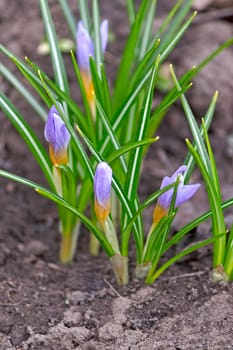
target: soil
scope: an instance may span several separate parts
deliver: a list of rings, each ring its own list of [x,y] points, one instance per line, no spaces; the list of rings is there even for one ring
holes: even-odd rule
[[[144,350],[148,349],[169,350],[233,350],[233,292],[231,283],[214,283],[211,279],[211,247],[203,248],[172,267],[150,287],[133,277],[134,260],[130,261],[130,284],[122,289],[116,285],[111,267],[103,253],[98,257],[90,257],[87,251],[88,235],[84,229],[81,236],[77,255],[72,265],[64,266],[58,262],[59,237],[56,207],[25,187],[0,179],[0,279],[0,350],[70,350],[75,349],[92,350],[96,349]],[[188,95],[194,111],[199,117],[205,112],[211,96],[217,88],[221,92],[215,119],[211,128],[211,136],[222,185],[223,199],[233,197],[232,170],[233,107],[232,103],[233,75],[233,49],[229,48],[217,58],[195,79],[195,83]],[[49,74],[51,70],[48,56],[39,56],[36,49],[43,36],[43,28],[39,13],[38,1],[16,0],[2,0],[0,4],[1,38],[4,45],[21,57],[27,55]],[[160,142],[151,148],[145,161],[140,192],[143,199],[158,187],[163,176],[171,173],[183,162],[186,152],[184,140],[189,134],[182,110],[178,102],[169,113],[159,130]],[[193,25],[170,59],[175,65],[179,74],[195,64],[233,34],[232,22],[215,17],[214,22],[206,20]],[[35,161],[18,135],[1,113],[0,148],[0,167],[29,178],[42,184],[46,184]],[[109,18],[111,30],[115,33],[117,40],[109,44],[106,61],[111,83],[115,72],[128,30],[123,0],[113,2],[101,1],[103,17]],[[190,203],[181,208],[174,225],[174,231],[208,208],[206,194],[202,188]],[[3,91],[13,102],[42,139],[43,126],[19,95],[6,81],[1,80]],[[59,7],[59,1],[49,1],[58,31],[64,38],[69,35]],[[190,235],[183,245],[209,237],[211,229],[209,222]],[[77,89],[69,59],[65,57],[72,92],[76,97]],[[162,18],[173,1],[160,1],[158,18]],[[20,76],[16,69],[6,58],[1,56],[2,62],[12,69],[16,75]],[[152,207],[145,214],[145,226],[150,227]],[[228,227],[232,224],[233,214],[231,209],[225,213]],[[195,171],[192,181],[201,181],[199,174]],[[76,1],[69,1],[77,16]]]

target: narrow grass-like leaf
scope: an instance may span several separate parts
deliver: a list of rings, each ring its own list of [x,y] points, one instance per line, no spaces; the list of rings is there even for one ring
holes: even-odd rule
[[[70,7],[67,2],[67,0],[59,0],[59,2],[63,12],[66,19],[67,24],[70,29],[71,32],[74,39],[75,41],[76,39],[76,21]]]
[[[141,164],[142,153],[142,149],[136,149],[130,158],[128,177],[125,186],[127,193],[128,198],[130,198],[131,203],[134,201],[136,194],[140,172]],[[150,83],[146,94],[146,98],[144,104],[142,115],[140,122],[140,126],[137,137],[137,141],[141,141],[145,136],[147,129],[149,121],[152,101],[154,89],[154,86],[158,70],[159,56],[154,66],[152,74]]]
[[[174,36],[176,36],[177,30],[179,33],[179,28],[186,16],[190,10],[193,0],[186,0],[182,1],[182,4],[178,9],[173,17],[171,17],[168,28],[164,33],[161,37],[161,47],[162,49],[166,48],[169,44],[169,43]],[[195,15],[197,14],[196,12]]]
[[[207,132],[211,124],[214,114],[216,103],[218,95],[219,94],[215,93],[213,98],[208,109],[206,114],[204,118],[204,122],[206,131]],[[189,180],[193,171],[195,165],[195,161],[194,159],[190,153],[189,152],[184,162],[184,164],[186,164],[188,168],[187,172],[185,172],[184,177],[184,183],[188,183]],[[204,131],[202,126],[200,129],[200,134],[202,138],[204,135]],[[194,148],[196,148],[195,141],[194,143]]]
[[[95,226],[93,224],[87,217],[78,211],[71,205],[66,201],[59,196],[40,185],[34,182],[3,170],[0,170],[0,176],[4,177],[10,180],[20,183],[29,187],[33,189],[38,193],[43,196],[47,198],[69,210],[79,218],[83,223],[96,237],[99,240],[102,247],[105,251],[108,256],[112,256],[114,255],[114,251],[109,243],[101,231]]]
[[[53,95],[49,89],[40,71],[38,71],[38,74],[40,78],[44,88],[52,103],[56,108],[60,115],[66,125],[67,128],[71,135],[71,144],[79,162],[84,170],[85,170],[85,176],[90,176],[93,180],[93,171],[90,164],[89,160],[73,128],[70,122],[64,113],[64,112],[60,107]]]
[[[139,50],[138,59],[141,60],[144,56],[148,49],[150,45],[152,33],[152,29],[155,15],[156,10],[157,0],[151,0],[150,3],[146,16],[146,20],[144,21],[144,25],[141,38],[140,39],[140,46]]]
[[[184,34],[187,30],[190,25],[193,21],[197,14],[197,12],[194,12],[190,17],[173,38],[164,48],[164,49],[160,51],[161,58],[161,62],[163,62],[168,56],[173,49]],[[162,42],[161,45],[160,47],[162,47]]]
[[[125,117],[133,104],[138,96],[139,93],[142,89],[144,85],[151,76],[152,71],[151,69],[140,82],[133,92],[124,100],[123,101],[121,107],[113,118],[113,122],[112,129],[115,133],[118,130]],[[103,154],[107,147],[110,141],[110,137],[108,134],[103,140],[100,149],[100,153]]]
[[[112,113],[111,98],[109,85],[105,70],[104,66],[102,63],[100,66],[101,74],[102,88],[104,97],[106,112],[108,116],[109,120],[113,119],[112,118]]]
[[[194,116],[190,107],[187,100],[183,94],[181,96],[181,100],[183,108],[185,112],[188,123],[194,139],[199,153],[203,161],[205,168],[209,170],[209,161],[207,152],[198,126]],[[170,65],[170,68],[173,79],[178,91],[180,91],[181,87],[173,69],[172,65]]]
[[[160,37],[167,28],[169,24],[175,16],[177,12],[181,6],[184,1],[185,0],[178,0],[175,5],[170,11],[163,21],[162,25],[159,28],[156,34],[155,35],[154,40],[155,40]]]
[[[13,74],[2,64],[0,64],[0,74],[1,74],[6,78],[8,82],[10,82],[13,87],[21,94],[30,105],[41,118],[41,119],[45,121],[47,117],[47,113],[40,103],[36,100],[29,90],[25,87],[17,77]]]
[[[50,47],[51,61],[52,61],[54,76],[55,76],[55,80],[57,84],[62,91],[66,91],[67,94],[69,94],[69,87],[65,69],[64,64],[61,53],[59,48],[58,41],[57,37],[52,18],[48,4],[48,0],[40,0],[40,4],[43,21],[46,34]]]
[[[224,270],[227,275],[231,281],[233,277],[233,224],[232,224],[228,238],[228,242],[226,250],[226,254],[224,264]]]
[[[134,4],[133,0],[126,0],[127,11],[128,13],[129,23],[131,27],[132,25],[133,24],[135,20],[135,15],[136,17],[135,12]]]
[[[213,183],[213,185],[218,195],[218,198],[220,202],[221,200],[221,189],[218,174],[218,172],[214,156],[210,142],[207,132],[204,120],[203,118],[202,123],[202,127],[204,131],[204,136],[207,147],[208,152],[210,161],[211,176]]]
[[[162,253],[163,254],[171,247],[179,242],[186,234],[190,232],[203,222],[209,219],[210,219],[213,214],[212,210],[211,210],[209,211],[208,211],[189,223],[182,228],[165,244],[164,249]],[[230,199],[220,204],[222,209],[223,210],[232,206],[233,204],[233,198]]]
[[[4,46],[0,45],[0,51],[10,59],[17,67],[29,82],[42,98],[49,107],[49,100],[46,95],[44,91],[41,83],[39,79],[36,74],[33,73],[20,59],[7,49]]]
[[[147,51],[147,52],[142,59],[137,65],[135,68],[135,70],[129,82],[129,91],[133,91],[137,86],[141,80],[145,75],[152,67],[154,62],[155,52],[160,43],[160,39],[157,39],[151,49]],[[147,70],[144,68],[149,67]],[[150,62],[153,61],[153,62],[151,65]]]
[[[76,208],[77,201],[76,192],[77,192],[76,187],[76,183],[74,177],[74,175],[70,167],[63,165],[58,167],[60,170],[62,182],[62,198],[68,202],[71,205]],[[71,212],[67,210],[66,210],[62,207],[63,208],[59,208],[59,212],[62,212],[61,219],[62,217],[62,225],[63,227],[62,234],[69,234],[72,232],[77,219],[77,217]]]
[[[88,2],[85,0],[79,0],[79,7],[81,18],[83,22],[84,26],[88,31],[90,34],[91,32],[91,23],[89,11],[88,6]]]
[[[121,147],[119,150],[115,151],[108,156],[107,155],[107,159],[106,159],[108,163],[112,163],[122,155],[136,148],[149,145],[159,140],[159,137],[154,137],[156,138],[147,139],[126,144],[126,145]]]
[[[117,179],[114,176],[112,182],[115,192],[116,192],[124,210],[125,210],[130,218],[133,217],[134,213],[128,200]],[[140,261],[141,258],[142,251],[143,245],[143,241],[141,232],[139,232],[136,225],[135,224],[133,225],[134,229],[134,237],[135,239],[137,252],[138,256],[137,256]],[[85,135],[82,135],[86,145],[95,158],[97,162],[99,162],[104,161],[104,160],[100,154],[99,154]]]
[[[96,105],[97,109],[99,112],[100,117],[103,124],[106,129],[108,135],[109,135],[112,142],[113,148],[115,150],[119,150],[121,149],[121,145],[120,145],[115,133],[113,131],[110,123],[108,119],[98,100],[96,98]],[[126,174],[127,170],[127,166],[123,156],[124,155],[120,156],[120,161],[122,168]]]
[[[132,228],[132,226],[137,219],[137,218],[141,213],[144,209],[154,202],[159,196],[170,189],[174,187],[175,183],[171,184],[172,185],[167,186],[160,190],[158,190],[151,194],[147,199],[139,208],[133,217],[131,218],[122,232],[122,241],[121,252],[123,256],[128,256],[128,242],[130,237],[130,233]]]
[[[154,282],[158,277],[172,265],[177,261],[187,255],[209,244],[217,242],[217,240],[221,239],[226,234],[220,234],[215,237],[207,239],[203,241],[193,245],[190,247],[184,250],[178,254],[174,256],[165,263],[148,279],[147,279],[146,283],[150,284]]]
[[[127,89],[125,82],[129,80],[129,77],[133,62],[134,62],[135,52],[135,48],[137,45],[137,43],[142,26],[144,20],[148,5],[148,0],[143,0],[138,11],[134,22],[131,28],[131,31],[126,43],[122,57],[120,66],[117,75],[114,93],[115,108],[119,106],[120,101],[122,100],[122,96],[124,96]]]
[[[100,64],[102,61],[102,48],[100,32],[100,23],[99,8],[98,1],[96,0],[92,0],[92,12],[93,16],[94,32],[94,38],[95,56],[95,60],[99,77],[100,75]]]
[[[166,103],[163,99],[162,101],[154,111],[150,119],[149,124],[147,136],[150,137],[155,133],[162,121],[165,116],[165,115],[169,108],[173,105],[175,101],[179,99],[181,95],[187,91],[192,85],[192,83],[190,83],[182,88],[182,89],[175,94],[169,94],[171,93],[167,94],[171,96],[169,100],[168,98]]]
[[[33,132],[25,120],[17,110],[8,98],[1,94],[0,101],[1,107],[5,114],[9,119],[14,126],[17,131],[22,137],[32,153],[37,161],[43,172],[51,188],[54,189],[53,175],[51,169],[51,163],[47,154],[41,144],[39,140]]]
[[[215,189],[210,176],[208,172],[202,159],[198,153],[188,140],[186,140],[186,143],[190,152],[194,158],[201,172],[206,185],[206,189],[208,193],[209,202],[213,213],[212,217],[213,227],[213,235],[215,236],[222,233],[226,232],[226,228],[224,222],[224,217],[221,208],[221,204],[218,198],[218,194]],[[224,236],[216,242],[215,241],[214,248],[214,267],[217,267],[219,265],[223,265],[224,260],[226,240],[226,236]]]
[[[66,92],[63,91],[50,79],[48,77],[43,71],[39,69],[37,65],[31,61],[28,57],[25,57],[26,61],[33,69],[36,73],[40,72],[40,75],[43,79],[50,87],[55,94],[57,98],[58,98],[62,101],[65,101],[69,109],[71,110],[72,114],[70,120],[74,120],[83,130],[89,134],[93,128],[91,129],[90,130],[89,125],[87,125],[85,116],[77,105]],[[45,92],[45,90],[43,87],[43,93],[48,101],[48,105],[51,106],[51,100],[49,100],[48,96]],[[42,84],[43,85],[40,80],[41,85]]]
[[[71,56],[73,65],[78,83],[79,84],[85,109],[87,116],[87,118],[86,119],[83,115],[83,121],[86,121],[86,124],[84,129],[85,131],[89,136],[92,141],[95,142],[95,134],[94,127],[92,119],[91,111],[89,105],[84,87],[84,86],[81,75],[80,70],[78,66],[76,58],[73,51],[71,51]],[[87,129],[86,127],[87,125]]]

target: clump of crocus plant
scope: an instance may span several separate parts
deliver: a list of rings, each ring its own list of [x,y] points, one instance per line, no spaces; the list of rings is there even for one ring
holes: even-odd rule
[[[68,164],[68,154],[67,150],[69,142],[71,137],[69,132],[67,129],[65,124],[59,114],[55,106],[52,106],[49,112],[47,120],[45,126],[44,131],[44,135],[46,140],[49,144],[49,150],[50,158],[54,166]],[[62,108],[60,104],[59,103],[59,107]]]
[[[71,175],[68,179],[68,185],[75,190],[73,186],[72,171],[68,165],[68,147],[71,137],[69,132],[56,107],[53,105],[49,112],[44,131],[45,140],[49,143],[49,152],[51,161],[53,165],[53,174],[54,184],[58,195],[64,198],[64,199],[73,201],[74,195],[68,192],[67,185],[67,172]],[[70,262],[73,258],[75,251],[79,227],[79,222],[77,225],[77,218],[71,213],[67,211],[66,215],[61,215],[60,228],[62,236],[60,251],[60,260],[65,263]],[[62,106],[59,102],[58,104],[59,108],[64,113]]]
[[[94,89],[91,75],[89,62],[90,56],[95,60],[94,44],[92,39],[86,28],[84,26],[82,21],[79,21],[77,27],[76,39],[77,51],[77,59],[86,95],[91,111],[93,118],[95,119],[96,110],[95,109],[95,100]],[[108,36],[108,21],[104,20],[101,24],[100,29],[100,33],[102,49],[102,54],[104,55],[106,49]]]
[[[176,181],[179,176],[179,184],[177,190],[175,202],[175,209],[193,197],[194,194],[196,193],[200,186],[200,184],[184,185],[184,180],[183,175],[187,170],[187,166],[183,165],[177,169],[171,177],[165,176],[162,181],[160,188],[161,189],[165,188],[166,186],[170,185]],[[159,196],[157,203],[153,212],[153,225],[157,225],[160,220],[165,216],[168,215],[169,210],[172,200],[174,192],[174,189],[170,189]]]
[[[141,264],[137,266],[136,271],[137,277],[142,278],[146,276],[148,272],[151,268],[153,257],[155,253],[151,247],[156,241],[156,236],[164,233],[166,237],[166,221],[169,219],[169,213],[173,200],[173,196],[175,196],[174,209],[178,207],[193,197],[201,185],[200,184],[184,185],[184,180],[183,176],[187,169],[187,165],[182,165],[175,171],[171,177],[165,176],[162,181],[160,188],[161,191],[170,185],[175,185],[178,180],[177,188],[175,193],[175,187],[169,189],[163,193],[158,197],[157,203],[153,212],[153,222],[147,237],[143,252],[143,260]],[[158,225],[163,220],[161,219],[165,218],[164,222],[165,224]],[[149,277],[154,270],[154,267],[149,273]],[[173,218],[173,213],[171,213],[171,218]]]

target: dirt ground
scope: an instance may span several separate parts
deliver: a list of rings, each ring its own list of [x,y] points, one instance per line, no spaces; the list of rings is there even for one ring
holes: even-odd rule
[[[147,286],[133,277],[134,260],[130,260],[130,284],[122,288],[117,287],[110,265],[103,252],[99,257],[90,257],[87,251],[88,236],[84,228],[80,239],[78,254],[71,266],[64,266],[58,263],[59,236],[56,209],[54,205],[26,188],[0,178],[0,259],[0,350],[148,350],[233,350],[233,292],[231,283],[215,283],[211,281],[211,247],[200,250],[175,265],[151,286]],[[215,90],[219,90],[220,96],[216,114],[210,133],[220,175],[224,200],[233,196],[232,162],[233,158],[233,102],[232,98],[233,84],[233,49],[229,48],[212,62],[195,80],[193,88],[187,95],[198,118],[203,115]],[[39,56],[36,49],[43,36],[43,26],[40,18],[38,0],[15,0],[1,0],[0,5],[1,42],[20,57],[28,56],[51,76],[51,67],[48,56]],[[145,161],[140,190],[141,197],[145,198],[158,187],[163,176],[171,173],[183,162],[186,152],[184,140],[189,134],[182,109],[178,102],[168,114],[158,132],[161,140],[151,148]],[[173,62],[179,74],[198,62],[219,45],[233,35],[232,18],[223,16],[220,8],[212,10],[218,15],[213,18],[211,10],[200,14],[197,20],[169,59]],[[46,185],[38,166],[25,145],[3,114],[0,114],[0,167]],[[111,83],[115,72],[128,30],[124,0],[113,1],[101,1],[102,16],[109,19],[110,27],[117,39],[109,44],[106,56],[106,63]],[[174,224],[174,231],[204,211],[208,209],[206,194],[202,188],[193,199],[180,210]],[[2,78],[1,83],[2,89],[29,122],[42,140],[43,124],[14,89]],[[58,1],[50,1],[58,32],[64,37],[70,36],[60,10]],[[209,237],[211,233],[210,222],[190,234],[183,245]],[[65,58],[72,93],[79,96],[68,54]],[[158,23],[174,1],[159,1]],[[5,57],[1,56],[1,61],[9,67],[16,75],[20,76],[16,69]],[[229,227],[233,220],[233,211],[229,209],[226,213],[226,222]],[[145,214],[145,226],[150,227],[152,207]],[[78,19],[77,2],[73,0],[71,4]],[[197,170],[191,181],[202,181]],[[155,103],[161,96],[155,97]]]

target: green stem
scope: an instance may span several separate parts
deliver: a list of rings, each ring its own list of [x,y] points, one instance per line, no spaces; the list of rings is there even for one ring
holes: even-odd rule
[[[89,249],[91,256],[98,256],[99,254],[100,244],[98,239],[91,233],[90,234]]]
[[[71,233],[67,234],[62,234],[61,238],[60,251],[60,261],[65,264],[72,262],[76,251],[77,245],[77,241],[79,234],[80,222],[78,222],[74,229]]]
[[[117,283],[119,286],[123,286],[127,284],[128,282],[128,257],[123,256],[119,254],[115,254],[115,255],[109,258],[110,262],[112,265],[115,276],[116,277]]]

